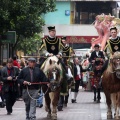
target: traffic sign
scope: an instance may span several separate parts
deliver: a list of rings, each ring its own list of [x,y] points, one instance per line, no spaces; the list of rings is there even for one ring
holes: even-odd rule
[[[16,41],[16,31],[9,31],[5,34],[0,36],[0,39],[2,43],[9,43],[14,44]]]

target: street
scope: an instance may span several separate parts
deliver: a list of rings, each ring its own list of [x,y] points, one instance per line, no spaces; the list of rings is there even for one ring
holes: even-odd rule
[[[104,93],[101,93],[101,102],[100,104],[95,102],[93,102],[93,92],[85,91],[81,89],[77,98],[77,103],[71,103],[70,97],[69,100],[68,107],[63,109],[63,111],[58,112],[58,120],[106,120],[106,107]],[[7,113],[5,108],[0,108],[0,120],[25,120],[25,111],[24,102],[22,101],[17,101],[14,106],[13,111],[14,112],[10,115],[6,115],[6,113]],[[44,107],[42,108],[37,108],[37,116],[36,114],[37,120],[47,120],[46,115],[47,117],[47,114],[44,109]]]

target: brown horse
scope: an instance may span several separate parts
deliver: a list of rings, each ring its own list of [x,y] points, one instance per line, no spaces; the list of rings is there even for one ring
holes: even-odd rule
[[[107,119],[111,119],[112,117],[112,113],[111,106],[113,105],[115,112],[115,119],[116,119],[120,120],[119,112],[120,106],[120,52],[115,52],[112,59],[110,59],[108,67],[103,74],[102,83],[103,88],[106,98],[107,108],[108,106],[107,111]]]
[[[49,80],[50,84],[50,85],[49,89],[48,86],[44,85],[42,85],[43,92],[45,93],[45,110],[48,112],[47,117],[52,119],[53,120],[57,120],[57,106],[59,98],[60,93],[60,89],[63,75],[62,70],[61,64],[59,63],[59,59],[55,56],[51,56],[53,57],[50,57],[46,60],[44,65],[42,69],[43,71],[46,75]],[[52,105],[52,110],[50,106]],[[48,92],[45,91],[49,90],[48,91]]]

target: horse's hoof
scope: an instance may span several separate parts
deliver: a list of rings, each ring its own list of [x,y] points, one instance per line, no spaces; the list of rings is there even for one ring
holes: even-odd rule
[[[57,115],[52,115],[51,118],[51,120],[57,120]]]
[[[48,112],[49,110],[45,105],[45,111]]]
[[[119,116],[115,116],[114,119],[115,120],[120,120]]]
[[[112,119],[112,115],[107,115],[107,119]]]
[[[48,120],[49,119],[51,119],[51,114],[49,112],[47,115]]]

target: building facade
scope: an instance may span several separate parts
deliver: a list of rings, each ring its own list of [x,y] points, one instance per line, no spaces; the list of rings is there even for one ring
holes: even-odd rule
[[[48,34],[47,26],[52,25],[56,26],[57,36],[61,37],[62,36],[67,36],[68,40],[68,41],[73,47],[74,48],[87,48],[91,46],[90,44],[92,39],[92,38],[96,38],[98,35],[98,34],[94,26],[95,17],[98,15],[103,13],[108,15],[109,14],[110,14],[118,18],[120,17],[120,4],[119,0],[79,0],[56,0],[56,11],[44,15],[45,23],[46,24],[43,29],[44,35],[47,36]]]

